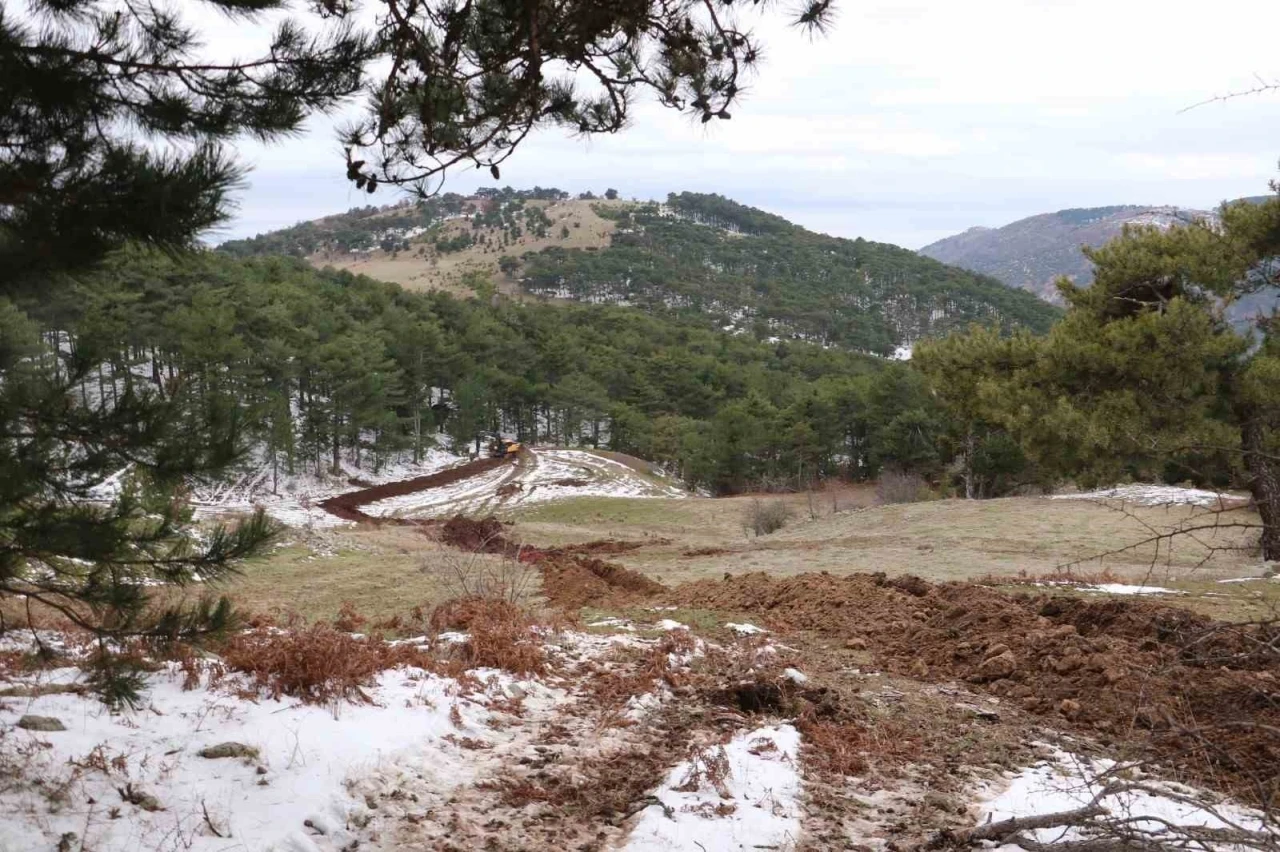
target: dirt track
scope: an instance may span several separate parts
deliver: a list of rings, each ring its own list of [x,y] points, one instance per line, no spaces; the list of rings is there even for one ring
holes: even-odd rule
[[[653,474],[607,455],[586,450],[557,448],[525,448],[516,458],[482,459],[428,475],[359,490],[329,498],[318,505],[329,513],[348,521],[380,523],[418,523],[422,519],[459,516],[480,517],[527,504],[581,496],[636,497],[659,497],[674,498],[684,496],[683,490]]]
[[[335,516],[351,521],[380,523],[386,520],[366,514],[359,507],[385,499],[446,486],[511,463],[508,458],[485,458],[429,475],[382,485],[338,495],[320,503],[321,507]]]

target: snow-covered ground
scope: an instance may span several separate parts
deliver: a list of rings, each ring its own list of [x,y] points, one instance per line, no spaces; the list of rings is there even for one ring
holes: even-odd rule
[[[1242,498],[1227,493],[1173,486],[1149,484],[1129,484],[1087,492],[1051,495],[1051,499],[1066,500],[1110,500],[1146,506],[1173,505],[1190,505],[1204,507],[1216,507],[1224,501],[1235,501]]]
[[[624,847],[625,852],[735,852],[745,849],[793,849],[800,836],[800,811],[801,777],[799,763],[800,734],[792,725],[784,724],[737,734],[727,744],[700,749],[693,757],[673,768],[655,795],[660,803],[646,808]]]
[[[1104,583],[1079,587],[1081,591],[1118,595],[1141,595],[1164,594],[1175,595],[1184,593],[1179,591],[1162,587],[1119,583]]]
[[[142,707],[115,713],[78,688],[84,673],[74,667],[0,676],[8,696],[0,699],[0,852],[83,848],[95,852],[338,852],[432,847],[445,841],[482,848],[501,798],[499,782],[548,753],[546,732],[557,729],[571,732],[560,758],[571,784],[573,760],[615,750],[625,755],[630,733],[673,696],[665,687],[638,697],[626,710],[627,725],[602,731],[595,716],[582,710],[582,685],[612,665],[624,649],[644,654],[660,641],[626,632],[611,635],[540,632],[554,672],[526,679],[492,669],[474,669],[455,679],[410,666],[385,670],[365,690],[369,702],[310,705],[292,698],[272,699],[233,673],[211,685],[207,673],[218,661],[205,660],[205,676],[189,690],[177,663],[148,674]],[[657,806],[611,831],[622,849],[737,850],[744,843],[784,845],[799,836],[799,734],[789,725],[779,724],[737,735],[722,748],[715,746],[695,756],[703,770],[715,764],[711,775],[694,773],[688,761],[673,766],[653,794],[673,811],[670,821]],[[671,672],[685,671],[704,646],[697,640],[689,649],[668,655]],[[29,650],[31,638],[11,633],[0,650]],[[70,647],[55,633],[40,636],[52,647]]]
[[[145,707],[134,713],[112,714],[94,698],[70,693],[4,701],[0,709],[0,734],[11,754],[26,755],[28,775],[40,785],[9,785],[0,796],[0,851],[53,850],[68,832],[77,836],[74,847],[106,852],[145,850],[291,850],[311,852],[345,849],[356,837],[348,828],[367,816],[367,805],[346,793],[346,781],[424,747],[438,752],[440,771],[459,784],[467,779],[465,765],[451,759],[441,738],[457,729],[451,713],[467,725],[479,727],[490,715],[485,706],[488,695],[499,695],[514,679],[498,672],[478,672],[488,683],[484,693],[464,699],[456,681],[411,668],[383,672],[368,692],[372,703],[323,706],[237,695],[230,689],[182,689],[182,674],[171,667],[149,677]],[[200,756],[201,750],[232,741],[257,750],[256,756],[213,759]],[[57,718],[67,730],[36,733],[13,726],[26,714]],[[81,674],[74,668],[45,673],[43,683],[71,682]],[[155,797],[144,805],[127,802],[121,790],[133,790],[135,800]],[[538,694],[536,685],[524,683],[525,694]]]
[[[1172,827],[1240,828],[1257,832],[1265,827],[1260,813],[1228,802],[1213,804],[1215,797],[1179,784],[1144,778],[1136,769],[1126,767],[1125,772],[1103,775],[1118,766],[1112,760],[1093,760],[1053,748],[1049,759],[1007,777],[1004,785],[988,791],[981,802],[979,825],[1011,818],[1052,814],[1079,809],[1097,801],[1113,818],[1130,820],[1127,830],[1151,833],[1154,840],[1167,839]],[[1048,828],[1029,833],[1032,838],[1041,842],[1081,840],[1085,838],[1078,829]],[[1141,788],[1100,797],[1104,787],[1113,782],[1128,782]],[[1184,847],[1227,852],[1237,846],[1206,844]],[[1280,829],[1273,824],[1268,827],[1276,843],[1280,843]],[[1019,852],[1020,846],[1007,845],[996,847],[1004,852]]]
[[[449,485],[386,499],[361,507],[366,513],[378,517],[410,517],[425,518],[488,512],[518,506],[577,497],[675,498],[688,496],[681,488],[642,475],[626,465],[601,455],[581,450],[532,448],[516,465],[505,465]]]
[[[467,458],[439,449],[428,449],[419,463],[413,463],[410,456],[394,459],[375,473],[370,468],[357,468],[345,459],[341,476],[318,476],[308,469],[289,476],[282,470],[274,471],[269,461],[249,464],[240,476],[232,480],[197,485],[192,492],[192,503],[199,519],[252,511],[260,506],[272,517],[288,526],[303,527],[327,527],[347,525],[351,522],[335,517],[318,506],[320,502],[333,496],[368,486],[350,484],[354,480],[371,486],[429,475],[465,463]]]

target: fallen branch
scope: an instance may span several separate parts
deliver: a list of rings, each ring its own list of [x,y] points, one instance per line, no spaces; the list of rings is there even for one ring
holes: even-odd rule
[[[214,836],[218,838],[224,838],[224,836],[215,825],[208,811],[206,802],[202,799],[201,804],[205,823]]]
[[[1011,818],[971,828],[954,830],[944,830],[936,834],[925,847],[930,849],[961,848],[983,841],[1002,842],[1021,832],[1080,825],[1084,820],[1105,814],[1106,810],[1096,803],[1078,809],[1050,814]]]

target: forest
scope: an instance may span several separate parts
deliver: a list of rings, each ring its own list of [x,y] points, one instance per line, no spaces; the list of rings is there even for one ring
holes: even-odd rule
[[[718,324],[736,323],[760,339],[792,336],[824,344],[887,355],[902,343],[963,328],[973,322],[1045,332],[1061,311],[987,277],[939,263],[903,248],[859,239],[851,240],[810,232],[779,217],[715,195],[683,193],[669,195],[666,207],[650,203],[610,212],[620,225],[609,247],[596,251],[553,247],[526,257],[523,284],[530,292],[586,300],[615,300],[652,310],[670,309],[712,319]]]
[[[705,323],[608,306],[489,303],[437,293],[416,293],[345,272],[313,269],[301,260],[279,257],[240,259],[209,251],[179,258],[132,247],[112,255],[99,271],[57,300],[31,300],[22,305],[50,342],[57,340],[94,365],[74,391],[85,402],[145,390],[197,419],[235,415],[239,444],[265,453],[280,471],[332,469],[342,457],[374,470],[394,453],[419,453],[437,441],[478,448],[482,435],[499,430],[528,441],[595,446],[628,452],[659,462],[693,486],[721,494],[761,487],[803,487],[825,476],[870,477],[885,465],[916,469],[936,464],[937,407],[917,370],[848,351],[792,342],[767,343],[707,328]]]

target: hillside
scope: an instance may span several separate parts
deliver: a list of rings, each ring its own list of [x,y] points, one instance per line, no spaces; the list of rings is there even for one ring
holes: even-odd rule
[[[1079,284],[1092,281],[1092,265],[1079,249],[1084,245],[1096,247],[1119,235],[1125,225],[1153,225],[1165,228],[1212,215],[1209,211],[1133,205],[1070,209],[1025,218],[999,228],[976,227],[921,248],[920,255],[997,278],[1008,286],[1032,292],[1046,301],[1061,303],[1053,282],[1058,276],[1066,276]]]
[[[945,265],[893,245],[837,238],[810,232],[781,218],[712,194],[672,193],[665,204],[568,198],[566,193],[540,188],[530,191],[500,190],[472,198],[446,196],[418,205],[358,209],[249,240],[224,244],[221,250],[238,255],[285,254],[306,258],[312,265],[339,267],[414,289],[485,295],[495,291],[514,296],[629,306],[696,317],[721,329],[762,339],[796,339],[884,354],[902,344],[978,321],[1045,330],[1058,311],[1028,296],[1010,291],[997,280]]]
[[[1081,250],[1082,246],[1097,247],[1120,235],[1125,225],[1151,225],[1166,228],[1216,216],[1213,211],[1163,206],[1122,205],[1096,208],[1069,209],[1025,218],[999,228],[975,227],[924,247],[918,252],[927,257],[996,278],[1010,287],[1030,291],[1049,303],[1062,304],[1053,281],[1064,275],[1077,283],[1087,284],[1093,280],[1093,266]],[[1229,315],[1238,323],[1245,323],[1260,312],[1269,311],[1280,303],[1280,291],[1268,290],[1241,299],[1230,308]]]

